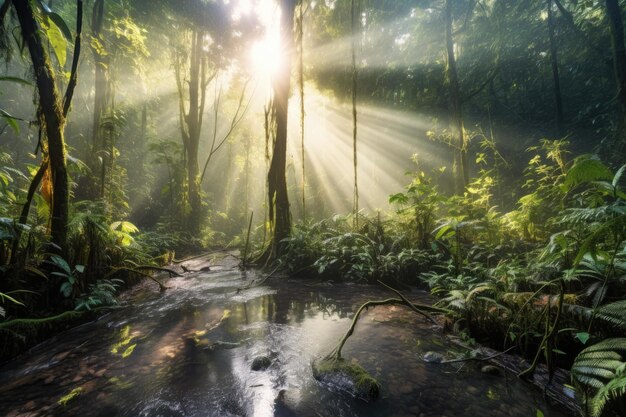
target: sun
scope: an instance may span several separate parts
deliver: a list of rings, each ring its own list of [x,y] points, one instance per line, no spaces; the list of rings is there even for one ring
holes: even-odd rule
[[[250,50],[251,71],[262,79],[266,79],[270,80],[278,74],[283,64],[283,58],[279,38],[270,37],[266,37],[253,43]]]
[[[252,73],[261,80],[270,82],[273,77],[277,76],[284,64],[284,59],[281,42],[280,33],[280,9],[274,0],[260,0],[255,5],[254,10],[264,29],[264,33],[261,38],[253,42],[250,47],[249,54],[250,67]]]

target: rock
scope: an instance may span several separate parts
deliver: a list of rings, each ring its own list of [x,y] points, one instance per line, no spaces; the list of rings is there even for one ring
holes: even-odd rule
[[[431,363],[440,363],[444,360],[444,356],[441,354],[437,352],[431,351],[429,351],[424,354],[423,360],[426,362]]]
[[[272,362],[270,358],[267,356],[257,356],[252,362],[251,369],[254,371],[261,371],[266,369],[270,366]]]
[[[372,377],[359,365],[355,363],[348,363],[342,359],[333,359],[335,358],[313,362],[313,377],[323,384],[335,389],[343,391],[355,397],[367,402],[375,400],[380,395],[380,384]]]
[[[501,375],[501,371],[499,367],[492,365],[483,365],[485,366],[481,367],[481,371],[483,374],[494,375],[496,376]]]
[[[281,389],[278,394],[274,401],[274,417],[294,417],[298,415],[293,411],[292,407],[297,404],[292,404],[293,402],[285,389]]]
[[[478,394],[481,391],[476,387],[471,385],[467,387],[466,390],[469,394],[474,395]]]

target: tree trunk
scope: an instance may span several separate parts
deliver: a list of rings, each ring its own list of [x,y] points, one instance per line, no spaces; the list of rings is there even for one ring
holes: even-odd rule
[[[452,8],[452,0],[446,0],[445,7],[445,14],[447,62],[446,75],[449,91],[449,101],[451,144],[454,151],[454,161],[453,170],[455,186],[455,193],[462,194],[469,181],[469,175],[467,163],[467,145],[464,133],[462,110],[461,96],[454,50]]]
[[[199,142],[202,124],[203,113],[206,91],[205,81],[206,75],[206,63],[202,56],[203,32],[196,30],[192,36],[192,45],[190,61],[189,98],[189,112],[186,117],[188,129],[187,159],[188,189],[188,195],[190,207],[190,212],[187,223],[189,231],[194,234],[199,234],[202,221],[201,204],[199,181],[199,164],[198,160]]]
[[[273,102],[276,124],[276,132],[272,158],[268,175],[268,199],[270,223],[273,228],[273,237],[270,256],[274,257],[281,254],[283,247],[282,241],[290,235],[291,223],[286,181],[286,159],[287,137],[288,107],[293,49],[293,23],[296,0],[282,0],[281,5],[282,10],[281,19],[281,38],[283,42],[283,51],[284,59],[283,66],[273,81],[273,89],[274,93]]]
[[[47,52],[44,47],[33,9],[30,2],[25,0],[13,2],[14,7],[19,20],[23,38],[27,44],[33,65],[35,74],[40,108],[45,124],[45,130],[48,144],[50,171],[52,182],[51,233],[52,243],[58,246],[57,251],[65,257],[67,250],[67,228],[69,204],[69,183],[66,164],[66,154],[63,131],[65,119],[62,112],[62,102],[55,81],[54,75]]]
[[[356,61],[356,37],[357,35],[355,18],[358,22],[359,16],[356,15],[355,4],[355,0],[351,0],[351,36],[352,40],[351,45],[352,82],[352,105],[353,137],[353,173],[354,177],[353,192],[353,204],[354,228],[358,229],[359,225],[358,221],[359,203],[358,176],[357,142],[357,87],[358,75]]]
[[[550,56],[553,79],[554,87],[556,121],[557,133],[558,137],[562,137],[565,135],[564,126],[564,120],[562,98],[558,65],[558,52],[555,38],[554,17],[552,9],[552,0],[547,0],[548,14],[548,24],[550,47]]]
[[[617,158],[617,163],[623,163],[626,156],[626,47],[624,39],[624,29],[620,6],[618,0],[606,0],[606,6],[610,29],[613,52],[614,69],[617,86],[617,97],[619,105],[619,114],[618,127],[615,135],[613,155]]]
[[[95,73],[94,88],[94,107],[92,127],[92,137],[91,152],[87,160],[92,172],[100,172],[100,187],[99,196],[95,189],[94,184],[91,185],[87,195],[92,198],[99,197],[104,198],[106,183],[108,161],[113,155],[105,156],[109,148],[105,134],[102,128],[102,118],[110,105],[109,85],[110,81],[109,72],[109,61],[107,55],[102,49],[104,45],[101,38],[101,33],[103,28],[105,11],[104,4],[104,0],[96,0],[93,7],[91,24],[92,28],[92,35],[95,40],[91,42],[91,47],[94,59],[94,69]]]

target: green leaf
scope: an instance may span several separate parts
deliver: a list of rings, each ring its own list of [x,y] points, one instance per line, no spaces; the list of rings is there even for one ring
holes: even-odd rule
[[[613,180],[614,176],[611,170],[595,156],[585,155],[576,159],[572,167],[568,171],[565,180],[564,185],[568,190],[581,183],[602,180],[610,181]]]
[[[18,77],[8,76],[0,76],[0,81],[6,81],[18,83],[27,86],[31,86],[32,88],[33,84],[32,83],[28,81]]]
[[[64,36],[67,41],[72,42],[73,38],[72,33],[68,26],[62,17],[56,13],[53,12],[48,14],[48,18],[54,23]]]
[[[50,259],[52,263],[60,268],[64,271],[69,275],[71,275],[72,270],[66,260],[61,257],[57,255],[52,255]]]
[[[579,332],[575,334],[575,338],[579,340],[582,344],[586,344],[590,337],[590,334],[587,332]]]
[[[536,417],[545,417],[543,412],[539,409],[537,409],[536,413]]]
[[[14,131],[17,134],[19,134],[20,130],[19,124],[17,123],[17,119],[9,114],[9,113],[1,109],[0,110],[0,115]]]
[[[61,30],[52,20],[47,20],[42,26],[50,43],[50,44],[59,63],[60,67],[64,67],[66,62],[67,52],[67,41],[63,35]]]
[[[6,299],[18,305],[24,306],[24,304],[20,302],[8,295],[0,292],[0,300],[4,301],[4,299]]]
[[[75,268],[76,271],[80,273],[84,273],[85,269],[85,266],[83,265],[76,265]]]
[[[626,164],[621,166],[615,175],[612,181],[612,186],[615,188],[617,188],[621,179],[626,169]]]

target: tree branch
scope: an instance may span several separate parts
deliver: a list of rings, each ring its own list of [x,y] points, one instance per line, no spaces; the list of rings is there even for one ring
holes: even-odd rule
[[[77,81],[77,72],[81,50],[83,15],[83,0],[77,0],[77,31],[74,48],[70,79],[66,90],[63,102],[63,116],[67,118]]]

